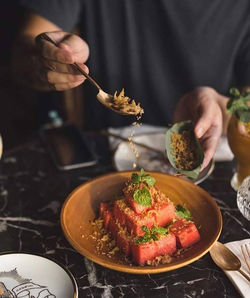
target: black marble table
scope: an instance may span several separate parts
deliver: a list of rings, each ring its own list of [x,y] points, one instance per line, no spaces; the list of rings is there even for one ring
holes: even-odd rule
[[[60,171],[55,168],[42,143],[38,138],[25,145],[5,153],[1,162],[0,187],[0,252],[10,251],[34,253],[43,255],[60,263],[70,270],[76,279],[79,290],[79,297],[197,297],[229,297],[239,297],[239,295],[227,277],[213,262],[209,253],[197,261],[183,268],[165,273],[153,275],[135,275],[118,272],[100,266],[85,258],[73,249],[65,238],[60,226],[60,209],[67,195],[77,186],[101,174],[115,171],[108,154],[104,157],[104,146],[99,146],[97,141],[96,148],[101,148],[99,165],[89,168],[67,171]],[[226,242],[248,238],[250,234],[250,225],[237,209],[236,200],[236,194],[230,186],[230,179],[234,170],[234,163],[230,162],[217,163],[214,170],[209,178],[200,185],[214,197],[221,210],[223,218],[223,228],[219,241]]]

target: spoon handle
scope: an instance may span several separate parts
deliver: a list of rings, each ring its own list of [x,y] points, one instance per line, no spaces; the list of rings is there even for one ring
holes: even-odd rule
[[[90,76],[76,63],[72,64],[74,65],[76,69],[80,72],[94,85],[98,90],[102,90],[102,89],[96,81]]]
[[[238,272],[240,272],[250,283],[250,278],[246,273],[239,269]]]
[[[72,64],[75,68],[89,80],[98,90],[102,90],[102,89],[96,81],[83,70],[80,66],[80,65],[75,62],[75,63]],[[57,46],[57,45],[46,33],[42,33],[41,35],[40,33],[40,38],[52,43],[53,45]]]

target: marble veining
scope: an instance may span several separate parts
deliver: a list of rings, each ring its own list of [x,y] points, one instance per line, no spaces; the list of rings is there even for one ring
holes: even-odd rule
[[[97,176],[114,170],[112,164],[103,160],[95,167],[79,169],[71,171],[58,171],[51,162],[49,156],[38,139],[32,143],[3,158],[1,162],[0,189],[0,252],[12,251],[27,252],[43,255],[60,263],[70,270],[76,279],[78,285],[80,298],[91,297],[168,297],[172,298],[195,297],[222,297],[229,298],[240,297],[234,287],[225,275],[213,262],[209,254],[207,254],[197,261],[185,267],[169,272],[153,275],[135,275],[118,272],[108,269],[96,264],[82,256],[72,248],[63,235],[60,225],[60,215],[61,207],[68,194],[77,186]],[[226,242],[247,238],[250,234],[249,223],[239,212],[236,203],[236,193],[231,189],[230,182],[234,166],[233,162],[217,163],[211,176],[200,185],[213,196],[221,210],[223,218],[223,229],[219,241]]]

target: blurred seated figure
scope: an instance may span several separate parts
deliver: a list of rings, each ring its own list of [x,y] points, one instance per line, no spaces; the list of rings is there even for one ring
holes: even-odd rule
[[[149,0],[140,1],[124,0],[97,0],[93,1],[81,0],[27,1],[20,1],[27,9],[26,21],[20,30],[19,38],[13,59],[16,77],[22,84],[43,92],[54,91],[62,91],[74,88],[82,84],[85,78],[70,65],[76,61],[99,82],[105,91],[112,93],[125,87],[125,94],[140,102],[145,111],[142,121],[149,124],[167,126],[170,122],[191,119],[195,122],[195,134],[200,140],[205,151],[204,167],[208,164],[214,153],[222,130],[226,128],[228,118],[225,112],[225,107],[228,100],[226,95],[232,83],[239,87],[250,86],[250,34],[248,21],[250,9],[250,1],[219,0],[209,1],[189,0],[185,1]],[[133,122],[130,118],[118,115],[99,104],[96,99],[96,90],[88,83],[83,83],[85,111],[83,118],[87,129],[97,129],[110,126],[122,126]],[[43,31],[58,45],[56,46],[40,37]],[[80,35],[71,34],[76,25],[80,28]]]

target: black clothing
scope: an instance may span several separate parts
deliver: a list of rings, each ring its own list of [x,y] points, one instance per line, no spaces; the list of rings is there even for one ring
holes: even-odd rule
[[[35,0],[29,1],[22,0],[26,5],[42,16],[55,23],[65,31],[71,31],[77,24],[81,30],[81,37],[86,40],[90,48],[90,57],[87,62],[91,75],[98,81],[105,91],[111,93],[124,87],[126,95],[142,103],[145,112],[142,122],[161,125],[167,125],[171,120],[174,108],[178,100],[182,95],[198,86],[209,86],[214,88],[222,94],[226,94],[231,85],[250,85],[250,0],[244,0],[140,0]],[[87,98],[87,116],[88,126],[92,128],[99,128],[103,126],[117,126],[131,123],[131,119],[124,116],[117,115],[98,104],[95,99],[96,93],[95,88],[86,82],[83,88]]]

